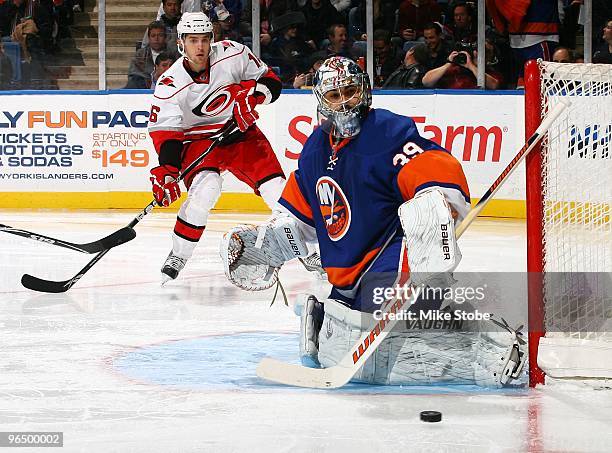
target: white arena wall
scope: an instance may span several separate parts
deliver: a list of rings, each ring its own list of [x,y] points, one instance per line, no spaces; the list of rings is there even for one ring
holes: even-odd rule
[[[0,92],[0,208],[104,209],[111,208],[142,208],[151,200],[148,169],[156,164],[156,155],[146,129],[152,94],[148,91],[119,90],[100,92]],[[373,106],[410,116],[416,121],[421,134],[442,144],[463,163],[473,197],[478,198],[498,176],[524,142],[524,97],[521,91],[484,92],[470,91],[375,91]],[[258,124],[270,140],[284,169],[288,173],[296,168],[301,146],[311,132],[316,121],[315,100],[309,90],[286,90],[275,104],[259,107],[260,117]],[[502,217],[524,217],[524,168],[520,167],[484,214]],[[216,209],[265,210],[267,206],[246,186],[227,173],[224,177],[224,191]]]

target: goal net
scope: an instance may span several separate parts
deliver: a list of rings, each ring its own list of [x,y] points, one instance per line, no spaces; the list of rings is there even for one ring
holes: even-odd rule
[[[548,111],[563,99],[572,103],[555,122],[542,140],[540,153],[537,147],[527,161],[528,270],[530,274],[530,378],[532,386],[549,378],[568,379],[612,379],[612,224],[611,220],[612,192],[612,68],[608,65],[538,62],[529,62],[526,71],[526,133],[530,135]]]

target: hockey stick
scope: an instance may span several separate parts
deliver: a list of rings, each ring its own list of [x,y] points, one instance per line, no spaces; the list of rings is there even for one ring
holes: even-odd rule
[[[78,272],[75,276],[68,280],[62,281],[54,281],[42,279],[28,274],[23,275],[21,281],[22,285],[31,290],[48,293],[62,293],[67,291],[82,278],[84,274],[90,270],[110,249],[106,249],[101,251]],[[177,179],[177,183],[181,181],[190,173],[218,146],[228,139],[235,130],[235,124],[234,120],[230,120],[216,135],[210,137],[213,141],[208,148],[181,173]],[[134,227],[148,214],[157,206],[157,202],[153,199],[124,229],[130,229],[135,235]]]
[[[0,231],[34,240],[39,242],[62,247],[88,254],[97,253],[103,250],[112,248],[132,240],[136,236],[135,231],[128,227],[125,227],[99,240],[87,243],[78,244],[69,242],[21,229],[16,228],[6,225],[0,224]]]
[[[288,385],[313,388],[335,388],[342,387],[350,381],[391,331],[397,322],[397,317],[388,315],[402,312],[414,302],[416,295],[410,294],[409,298],[398,299],[390,301],[385,305],[379,321],[375,323],[371,330],[364,332],[358,341],[336,365],[324,369],[308,368],[300,365],[283,362],[272,358],[266,357],[259,363],[256,372],[259,377],[271,381]],[[565,109],[569,104],[562,100],[546,117],[541,124],[475,206],[456,229],[456,238],[460,237],[511,174],[540,140],[556,119]]]

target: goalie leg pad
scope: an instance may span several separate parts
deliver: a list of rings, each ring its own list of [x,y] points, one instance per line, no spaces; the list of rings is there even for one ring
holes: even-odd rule
[[[492,334],[470,330],[477,326],[462,323],[452,328],[438,329],[435,324],[429,328],[411,329],[406,325],[390,334],[354,377],[352,381],[383,385],[422,385],[446,383],[451,384],[475,384],[487,387],[501,387],[520,377],[525,358],[519,341],[509,332],[502,333],[495,339]],[[356,343],[372,318],[371,314],[361,313],[332,300],[326,300],[325,313],[319,336],[319,362],[324,368],[336,365]]]
[[[412,282],[415,286],[437,277],[453,271],[460,262],[461,256],[455,237],[454,221],[448,204],[442,192],[437,189],[430,189],[419,192],[410,200],[402,204],[398,209],[398,213],[406,239],[406,244]]]
[[[319,335],[323,321],[324,315],[324,309],[323,304],[316,299],[315,296],[307,294],[299,294],[294,308],[295,312],[300,318],[300,358],[303,365],[312,368],[319,368],[320,364],[318,358]]]
[[[472,347],[476,335],[472,332],[410,330],[404,328],[400,331],[393,331],[378,348],[354,377],[352,381],[381,385],[421,385],[441,383],[468,384],[474,383],[472,363],[473,357]],[[342,358],[356,343],[362,335],[362,328],[367,328],[372,321],[372,315],[352,310],[336,301],[326,300],[325,305],[325,315],[319,338],[319,361],[323,367],[329,367],[337,364]]]
[[[478,339],[474,345],[474,377],[476,384],[486,387],[496,387],[498,388],[506,386],[517,380],[516,384],[524,384],[525,377],[522,373],[527,357],[524,347],[513,332],[481,332]]]

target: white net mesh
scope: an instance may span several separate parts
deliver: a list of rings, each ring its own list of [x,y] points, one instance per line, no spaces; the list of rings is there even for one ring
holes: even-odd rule
[[[546,336],[608,341],[612,341],[612,224],[610,220],[612,200],[612,68],[608,65],[580,64],[565,64],[539,62],[541,74],[542,115],[551,110],[561,98],[570,99],[571,105],[552,126],[542,143],[543,168],[542,175],[544,258],[544,301]]]

